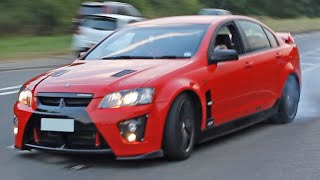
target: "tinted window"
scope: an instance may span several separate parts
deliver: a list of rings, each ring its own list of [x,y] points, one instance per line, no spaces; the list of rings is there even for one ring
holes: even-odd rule
[[[271,48],[269,41],[264,31],[260,25],[256,23],[248,21],[239,21],[239,24],[242,29],[243,29],[246,36],[247,37],[250,48],[250,52],[268,48]]]
[[[191,58],[196,52],[204,34],[206,32],[208,25],[174,25],[170,26],[166,25],[166,26],[135,27],[128,27],[118,31],[105,40],[87,55],[86,59],[138,59],[136,57],[147,59],[168,58]]]
[[[104,11],[105,13],[110,14],[119,14],[119,7],[114,5],[105,5],[104,8],[105,8]]]
[[[273,48],[278,47],[278,43],[274,35],[272,34],[274,33],[272,33],[268,30],[264,28],[266,34],[269,40],[271,45]]]
[[[142,16],[140,12],[134,7],[132,6],[128,6],[127,10],[128,14],[128,15],[132,16],[141,17]]]
[[[112,31],[116,29],[117,27],[116,21],[115,20],[102,17],[93,16],[89,16],[84,19],[84,20],[81,24],[81,26],[95,29],[100,30],[112,30]]]
[[[80,14],[83,15],[89,15],[103,13],[103,9],[102,6],[81,6],[80,10]]]
[[[129,15],[130,17],[130,15],[127,11],[125,7],[120,7],[118,13],[122,15]]]

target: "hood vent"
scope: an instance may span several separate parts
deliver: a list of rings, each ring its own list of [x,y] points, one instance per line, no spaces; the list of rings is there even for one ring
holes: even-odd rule
[[[121,71],[117,73],[112,75],[111,77],[121,77],[132,73],[136,71],[137,70],[124,70],[122,71]]]
[[[68,72],[69,71],[71,70],[69,69],[65,70],[62,70],[55,72],[50,76],[54,77],[58,77]]]

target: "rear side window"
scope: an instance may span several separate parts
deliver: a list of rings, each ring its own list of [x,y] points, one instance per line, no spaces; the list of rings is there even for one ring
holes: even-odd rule
[[[81,6],[80,10],[80,14],[83,15],[89,15],[103,13],[103,7],[101,6]]]
[[[113,19],[106,18],[102,17],[89,16],[85,18],[81,25],[81,26],[89,28],[91,28],[99,30],[109,30],[113,31],[113,30],[117,29],[117,24],[115,20]]]
[[[244,21],[239,21],[239,24],[240,26],[243,30],[247,38],[250,48],[249,52],[257,51],[259,50],[271,48],[268,37],[267,36],[262,28],[259,24],[252,22],[242,20]]]
[[[136,9],[132,6],[121,6],[123,7],[119,7],[119,11],[118,13],[122,15],[133,16],[138,17],[142,16],[141,15],[137,9]]]
[[[140,12],[134,7],[132,6],[128,6],[127,9],[128,15],[132,16],[141,17],[142,16]]]
[[[278,42],[273,34],[273,32],[272,34],[269,30],[268,31],[265,27],[264,30],[270,42],[270,43],[273,48],[278,47],[279,43],[278,45]]]
[[[128,13],[126,8],[124,7],[120,7],[118,13],[121,15],[125,15],[130,16],[130,14]]]

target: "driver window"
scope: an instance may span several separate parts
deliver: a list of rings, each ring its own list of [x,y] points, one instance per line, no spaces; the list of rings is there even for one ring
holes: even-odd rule
[[[222,49],[232,49],[236,50],[240,55],[242,52],[241,47],[242,47],[240,43],[240,39],[235,27],[233,24],[229,24],[229,25],[224,26],[219,29],[217,34],[216,36],[211,43],[210,51],[214,51]]]

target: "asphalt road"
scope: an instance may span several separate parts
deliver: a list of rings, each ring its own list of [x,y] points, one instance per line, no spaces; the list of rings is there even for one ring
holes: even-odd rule
[[[272,125],[263,123],[225,137],[201,145],[196,148],[190,159],[182,162],[169,162],[162,159],[142,161],[115,161],[112,156],[77,156],[49,154],[35,151],[31,152],[18,152],[13,149],[12,114],[12,107],[17,97],[18,86],[35,75],[51,69],[47,67],[45,68],[5,71],[0,71],[0,176],[0,180],[21,179],[27,180],[36,179],[74,179],[117,180],[166,179],[185,180],[198,179],[257,180],[269,180],[273,179],[290,180],[294,179],[301,180],[320,180],[320,174],[320,85],[320,33],[297,35],[296,40],[301,52],[303,72],[303,83],[302,96],[298,114],[296,119],[293,123],[285,125]]]

